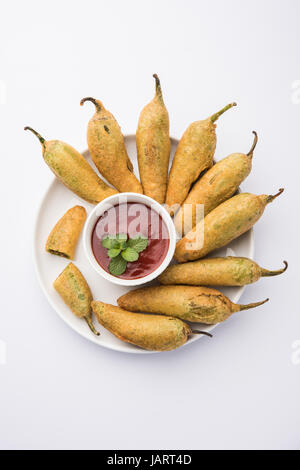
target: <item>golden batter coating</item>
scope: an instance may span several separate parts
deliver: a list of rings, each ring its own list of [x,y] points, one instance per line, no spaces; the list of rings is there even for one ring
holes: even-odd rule
[[[47,240],[45,248],[47,252],[69,259],[74,259],[77,242],[86,219],[86,211],[84,207],[80,206],[75,206],[68,210],[59,220],[51,231]]]
[[[171,207],[177,205],[181,205],[187,196],[192,184],[196,181],[202,172],[210,168],[213,164],[213,158],[216,146],[216,141],[215,122],[219,116],[232,107],[237,103],[231,103],[217,113],[205,120],[193,122],[185,131],[178,145],[172,164],[170,172],[166,198],[166,203],[169,207],[170,214],[173,215],[176,209]]]
[[[167,187],[168,171],[170,154],[169,119],[169,115],[164,103],[159,79],[157,75],[153,75],[156,82],[156,91],[154,99],[144,107],[140,114],[136,136],[138,161],[140,176],[143,188],[144,194],[154,199],[162,205],[165,201]]]
[[[91,291],[84,277],[78,268],[71,262],[62,272],[54,282],[53,285],[56,290],[62,298],[76,316],[85,320],[93,333],[99,335],[92,322],[92,316],[91,303],[93,299]]]
[[[203,259],[169,266],[158,278],[159,282],[165,285],[175,285],[179,284],[184,285],[209,286],[241,286],[253,283],[259,280],[261,277],[274,276],[281,274],[287,269],[288,263],[284,261],[285,267],[279,270],[272,271],[261,268],[257,263],[250,259],[245,257],[220,257]]]
[[[201,287],[172,285],[173,286],[161,286],[149,287],[133,290],[122,296],[118,299],[118,305],[122,308],[135,312],[139,312],[154,313],[166,315],[171,315],[185,321],[198,322],[208,324],[215,324],[224,321],[231,315],[236,312],[256,307],[265,303],[268,299],[261,302],[253,303],[246,305],[239,305],[232,302],[223,294],[217,290],[205,287]]]
[[[117,193],[117,191],[109,186],[102,180],[98,176],[85,159],[79,152],[69,145],[61,141],[56,140],[46,141],[43,137],[30,127],[25,127],[25,130],[29,130],[37,136],[43,147],[43,157],[45,161],[57,178],[67,187],[77,195],[83,199],[93,204],[96,204],[109,196]]]
[[[188,325],[177,318],[155,315],[136,314],[115,306],[98,301],[92,301],[92,307],[93,311],[97,318],[99,323],[121,340],[135,345],[147,350],[160,351],[167,351],[175,349],[183,345],[192,333],[199,334],[206,334],[210,336],[208,333],[199,331],[192,331]]]
[[[176,216],[174,221],[176,229],[179,233],[184,235],[190,231],[201,219],[201,214],[197,216],[197,204],[204,204],[204,217],[206,215],[223,202],[233,196],[242,182],[249,174],[251,170],[253,153],[257,142],[257,133],[254,131],[255,136],[253,144],[248,154],[236,153],[232,154],[218,162],[210,169],[195,183]]]
[[[104,108],[102,102],[90,97],[81,100],[80,104],[83,105],[86,101],[90,101],[94,104],[96,109],[95,113],[88,123],[87,136],[88,146],[92,159],[100,173],[116,188],[121,192],[131,192],[142,193],[143,191],[140,183],[133,172],[133,167],[126,150],[123,136],[120,127],[112,114]]]
[[[248,193],[241,193],[227,200],[214,209],[189,232],[177,243],[174,258],[179,262],[183,262],[190,261],[202,258],[211,252],[226,245],[250,229],[259,219],[262,215],[266,206],[282,193],[284,189],[280,189],[276,195],[256,195]],[[204,234],[204,241],[201,235]]]

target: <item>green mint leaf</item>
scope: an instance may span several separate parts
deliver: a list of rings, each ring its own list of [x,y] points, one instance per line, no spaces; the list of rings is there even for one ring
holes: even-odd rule
[[[105,237],[102,240],[102,244],[105,248],[109,249],[114,248],[119,248],[119,242],[116,238],[115,236],[110,235]]]
[[[102,239],[102,246],[108,249],[112,248],[113,240],[113,239],[108,236]]]
[[[119,255],[121,251],[121,248],[112,248],[107,251],[107,255],[111,258],[113,258]]]
[[[133,262],[138,260],[139,256],[138,252],[133,248],[129,247],[127,247],[121,254],[124,259],[129,262]]]
[[[125,272],[127,264],[126,260],[120,255],[117,256],[111,259],[109,266],[109,270],[112,275],[119,276]]]
[[[127,235],[122,233],[115,235],[109,235],[105,237],[102,239],[102,243],[103,247],[108,248],[106,249],[119,248],[125,248],[127,239]]]
[[[128,246],[132,248],[137,252],[139,253],[143,251],[147,248],[148,244],[148,239],[144,237],[139,237],[141,236],[129,239],[128,244]]]
[[[119,243],[125,243],[127,240],[127,234],[123,233],[118,233],[120,234],[117,234],[115,238],[116,238],[116,241],[117,239]]]

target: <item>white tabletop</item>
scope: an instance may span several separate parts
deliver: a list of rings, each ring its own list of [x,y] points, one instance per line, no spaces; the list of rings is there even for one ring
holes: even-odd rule
[[[299,31],[300,4],[297,0],[205,1],[92,1],[78,2],[58,1],[28,2],[6,2],[2,5],[0,34],[1,54],[0,82],[1,218],[0,411],[0,447],[6,449],[156,449],[198,449],[299,448],[300,415],[299,404],[300,380],[299,243],[299,212],[300,170],[299,137],[300,97]],[[171,134],[179,138],[190,122],[206,117],[234,99],[239,105],[218,121],[216,158],[221,158],[233,152],[249,150],[253,129],[259,133],[259,143],[254,157],[252,173],[241,188],[254,193],[274,193],[282,186],[287,191],[269,207],[255,228],[255,260],[264,267],[277,269],[286,258],[290,266],[284,276],[262,280],[246,289],[241,301],[245,303],[270,297],[270,302],[259,309],[236,314],[216,329],[213,340],[206,338],[176,352],[150,355],[127,355],[103,349],[85,340],[68,328],[50,307],[39,287],[33,267],[33,226],[39,202],[53,177],[41,158],[37,141],[23,131],[24,125],[31,125],[49,139],[63,139],[82,151],[87,147],[85,134],[91,108],[78,106],[83,96],[97,96],[115,114],[124,132],[135,132],[139,111],[153,97],[153,72],[159,73],[171,122]]]

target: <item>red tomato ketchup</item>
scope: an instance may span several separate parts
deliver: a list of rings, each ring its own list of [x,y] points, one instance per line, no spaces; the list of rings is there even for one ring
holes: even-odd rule
[[[126,233],[129,239],[138,236],[143,236],[148,238],[148,245],[146,249],[139,254],[139,259],[134,262],[128,262],[125,272],[117,277],[125,279],[136,279],[144,277],[150,274],[160,266],[167,254],[169,247],[169,233],[166,225],[161,216],[147,205],[139,203],[124,203],[110,208],[98,219],[93,229],[91,241],[93,254],[99,264],[105,271],[109,272],[109,267],[110,259],[107,254],[107,249],[102,246],[102,239],[109,235],[113,236],[120,233]]]

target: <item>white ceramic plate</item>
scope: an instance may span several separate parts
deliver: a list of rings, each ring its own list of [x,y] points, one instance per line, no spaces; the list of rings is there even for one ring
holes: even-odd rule
[[[94,336],[84,321],[75,317],[59,296],[52,286],[53,282],[70,261],[45,252],[45,244],[49,233],[59,218],[69,209],[77,204],[84,206],[89,214],[94,206],[82,200],[70,191],[55,178],[47,191],[41,203],[36,220],[34,244],[34,254],[38,278],[43,291],[53,308],[64,321],[75,331],[87,339],[103,347],[123,352],[144,354],[150,352],[121,341],[101,326],[95,320],[95,324],[101,333],[99,337]],[[95,300],[99,300],[116,305],[116,299],[131,288],[113,284],[101,277],[91,266],[84,252],[82,238],[79,239],[74,262],[82,272],[91,288]],[[226,255],[243,256],[252,258],[254,252],[253,231],[251,230],[235,240],[227,247],[213,254]],[[135,173],[138,176],[135,135],[127,135],[124,140],[134,167]],[[238,302],[243,292],[243,287],[229,287],[219,289],[234,302]],[[172,139],[172,149],[171,158],[173,158],[174,152],[178,143],[177,139]],[[200,339],[202,335],[195,335],[190,338],[186,344]],[[215,326],[205,326],[194,324],[199,328],[211,331]],[[89,153],[85,151],[84,156],[90,161]]]

